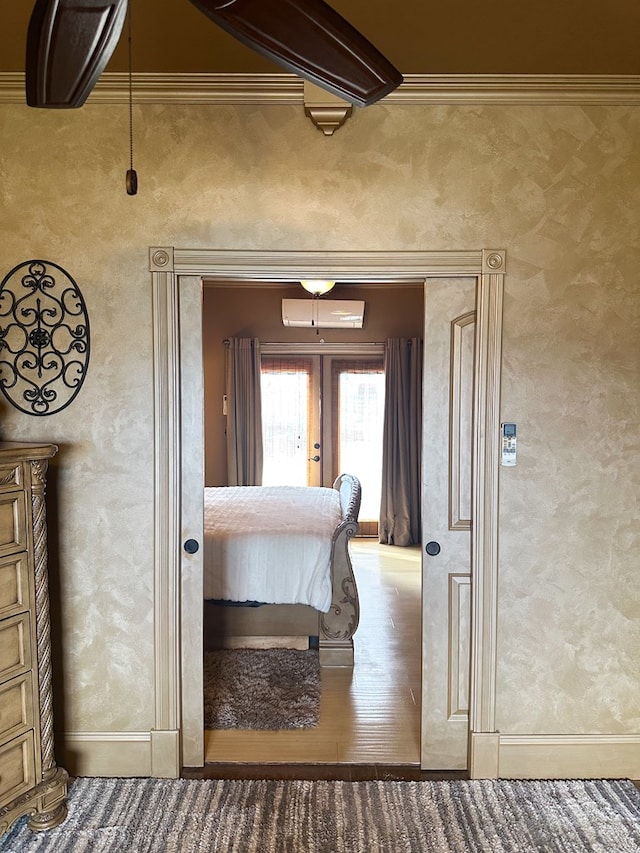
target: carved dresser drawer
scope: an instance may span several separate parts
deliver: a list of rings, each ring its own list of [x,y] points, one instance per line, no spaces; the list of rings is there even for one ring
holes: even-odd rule
[[[30,789],[35,784],[34,737],[33,731],[29,731],[23,735],[14,739],[0,748],[0,801],[7,799],[14,799]]]
[[[27,548],[26,508],[24,492],[1,492],[0,497],[0,555],[10,555]]]
[[[31,656],[31,637],[29,613],[25,613],[5,619],[0,622],[0,684],[5,680],[27,671],[31,670],[32,661]]]
[[[5,743],[27,730],[32,729],[34,725],[33,710],[33,697],[32,682],[29,672],[0,685],[0,743]]]
[[[0,494],[7,491],[14,491],[23,489],[23,468],[22,463],[18,462],[0,462]]]
[[[48,461],[57,451],[56,446],[0,442],[0,835],[7,831],[19,817],[30,815],[29,826],[36,831],[54,827],[65,818],[68,773],[56,765],[53,748],[51,643],[48,586],[45,487]]]
[[[30,594],[28,564],[28,560],[26,554],[11,555],[0,559],[0,619],[29,610],[30,602]]]

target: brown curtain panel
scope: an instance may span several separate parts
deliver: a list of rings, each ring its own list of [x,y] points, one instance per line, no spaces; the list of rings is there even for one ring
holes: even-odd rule
[[[423,347],[421,338],[387,339],[385,350],[385,413],[383,437],[382,489],[379,528],[379,542],[386,544],[404,546],[419,544],[421,540],[420,473],[421,467],[422,399],[422,367]]]
[[[261,369],[260,344],[258,338],[231,338],[228,343],[226,356],[227,434],[227,462],[228,486],[239,486],[262,485],[263,451],[261,403]]]

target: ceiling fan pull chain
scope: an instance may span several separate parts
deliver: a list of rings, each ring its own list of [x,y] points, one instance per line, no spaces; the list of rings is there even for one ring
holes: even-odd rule
[[[126,173],[126,190],[128,195],[136,195],[138,186],[137,173],[134,168],[133,161],[134,154],[133,125],[132,77],[132,0],[129,0],[128,19],[128,83],[129,117],[129,139],[130,167]]]

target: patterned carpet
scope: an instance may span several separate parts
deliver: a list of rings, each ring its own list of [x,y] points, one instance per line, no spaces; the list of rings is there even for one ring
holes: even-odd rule
[[[321,694],[321,675],[318,650],[274,649],[257,650],[249,649],[218,650],[205,653],[204,668],[204,713],[206,729],[246,729],[279,730],[307,728],[318,726]]]
[[[32,834],[23,818],[0,841],[0,853],[179,853],[370,853],[485,853],[637,853],[640,849],[640,792],[628,781],[511,781],[382,782],[218,781],[83,778],[75,781],[70,789],[69,816],[62,826],[41,834]]]

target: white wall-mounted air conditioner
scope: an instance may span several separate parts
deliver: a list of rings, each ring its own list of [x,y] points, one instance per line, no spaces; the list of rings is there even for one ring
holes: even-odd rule
[[[365,302],[356,300],[327,300],[323,298],[311,298],[305,299],[282,299],[282,320],[284,326],[293,327],[330,328],[363,328]]]

